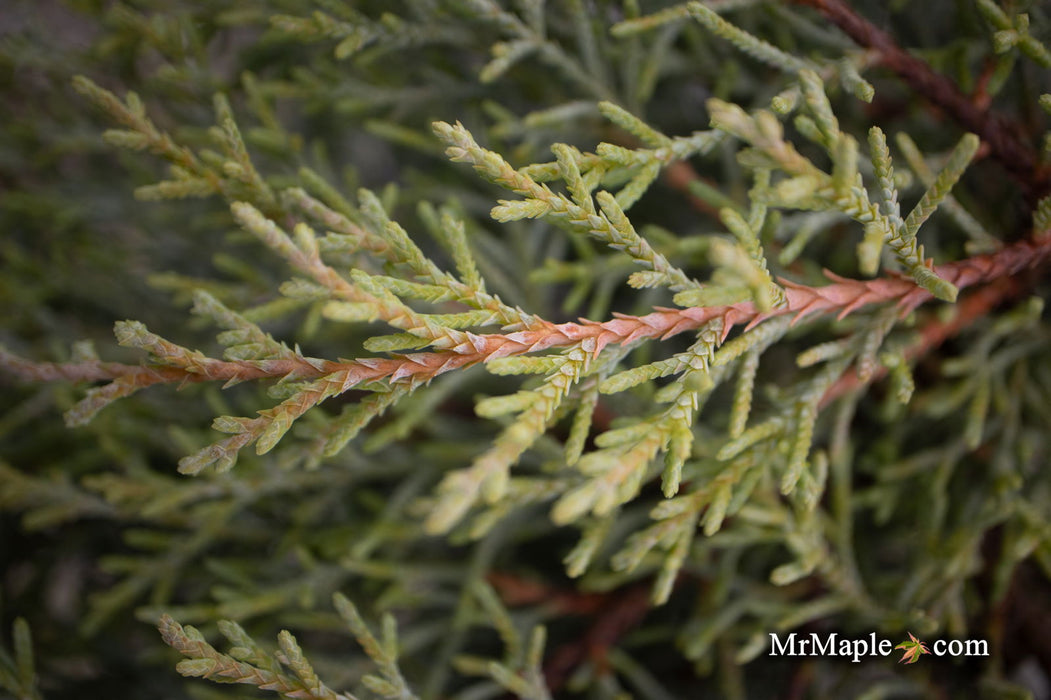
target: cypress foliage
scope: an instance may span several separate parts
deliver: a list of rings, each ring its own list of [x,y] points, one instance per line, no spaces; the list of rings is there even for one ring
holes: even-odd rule
[[[128,1],[13,4],[0,12],[0,77],[7,115],[0,131],[0,383],[0,692],[15,698],[109,697],[490,698],[1040,697],[1051,685],[1051,653],[1042,624],[1051,619],[1051,327],[1044,311],[1051,257],[1051,18],[1046,7],[1026,0],[912,3],[833,0],[664,2],[644,0]],[[790,635],[827,644],[825,655],[785,656]]]

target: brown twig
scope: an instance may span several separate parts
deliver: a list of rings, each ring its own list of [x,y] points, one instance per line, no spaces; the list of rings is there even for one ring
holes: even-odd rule
[[[797,4],[814,7],[861,46],[877,52],[878,62],[896,73],[920,97],[941,108],[965,129],[978,135],[990,148],[991,154],[1019,184],[1031,205],[1051,191],[1051,170],[1040,165],[1034,148],[1025,141],[1021,125],[1003,115],[997,114],[975,103],[960,91],[952,81],[936,72],[924,61],[900,48],[892,37],[858,14],[843,0],[791,0]]]
[[[600,615],[596,617],[584,636],[583,640],[566,643],[555,650],[544,665],[545,681],[550,692],[556,692],[567,682],[573,670],[589,659],[595,667],[596,674],[600,675],[608,669],[608,653],[624,635],[639,624],[650,610],[650,587],[646,585],[637,585],[618,592],[603,608]]]
[[[552,652],[544,665],[545,682],[550,692],[556,692],[566,683],[574,670],[589,659],[600,673],[608,666],[608,652],[623,635],[638,625],[650,608],[650,586],[636,585],[605,593],[588,593],[558,588],[543,582],[527,579],[505,572],[491,572],[486,579],[496,590],[504,604],[511,606],[541,604],[557,616],[574,615],[596,615],[582,639],[563,644]]]
[[[607,606],[609,601],[609,593],[586,593],[571,589],[557,588],[541,580],[525,578],[508,572],[493,571],[487,574],[486,580],[496,591],[504,604],[511,607],[540,604],[558,616],[571,615],[591,615]]]
[[[664,181],[675,190],[686,195],[688,202],[694,209],[715,219],[719,220],[719,208],[692,194],[689,187],[690,183],[696,181],[706,181],[688,162],[684,161],[676,161],[665,168],[663,172]],[[710,179],[706,182],[711,183]]]
[[[924,356],[931,352],[974,322],[988,314],[993,308],[1019,293],[1021,286],[1011,278],[1004,278],[982,288],[969,295],[958,304],[952,317],[945,321],[934,320],[925,325],[921,332],[919,341],[905,350],[906,360],[912,360]],[[886,367],[878,366],[867,378],[862,379],[856,370],[850,370],[839,378],[826,392],[820,401],[820,407],[825,407],[836,399],[884,377],[888,371]]]
[[[772,317],[791,315],[796,321],[814,313],[836,313],[841,318],[869,304],[896,303],[904,315],[933,297],[907,277],[893,276],[865,281],[848,279],[826,272],[832,283],[819,288],[782,281],[786,288],[786,305],[763,313],[751,301],[718,307],[662,308],[643,316],[615,314],[613,319],[601,323],[586,320],[557,324],[541,322],[539,327],[506,333],[488,334],[462,333],[463,342],[454,347],[390,357],[336,361],[302,358],[255,361],[227,361],[209,358],[157,339],[166,349],[163,361],[143,367],[95,360],[72,364],[31,362],[0,349],[0,370],[34,381],[62,379],[96,381],[109,378],[118,382],[129,391],[158,383],[180,383],[219,380],[236,382],[253,379],[295,377],[322,380],[315,390],[331,397],[371,381],[426,383],[441,373],[500,358],[576,345],[595,355],[608,345],[626,344],[653,338],[663,339],[721,320],[723,338],[737,325],[754,326]],[[934,273],[961,289],[1002,279],[1051,259],[1051,235],[1031,241],[1021,241],[999,251],[936,267]]]

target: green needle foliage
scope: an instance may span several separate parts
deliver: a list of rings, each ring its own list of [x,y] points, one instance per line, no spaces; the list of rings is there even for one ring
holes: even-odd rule
[[[0,133],[0,563],[0,693],[6,697],[440,699],[687,698],[854,697],[1036,697],[1051,681],[1046,625],[1051,616],[1051,327],[1044,309],[1051,257],[1050,13],[1038,2],[530,0],[213,0],[29,3],[0,8],[0,83],[7,112]],[[903,639],[910,659],[777,656],[770,635]],[[986,640],[987,656],[946,659],[934,640]]]

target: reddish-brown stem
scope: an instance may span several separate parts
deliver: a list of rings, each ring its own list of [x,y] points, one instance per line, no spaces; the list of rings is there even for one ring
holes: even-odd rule
[[[691,193],[689,187],[691,182],[704,180],[687,161],[676,161],[665,168],[663,173],[664,181],[675,190],[685,194],[690,205],[696,210],[718,220],[719,216],[719,209]]]
[[[597,676],[607,672],[609,650],[614,647],[621,637],[639,624],[650,609],[650,586],[638,585],[617,592],[602,610],[602,614],[595,618],[582,640],[565,644],[554,650],[544,666],[544,674],[547,687],[553,692],[557,692],[568,680],[573,670],[586,660],[590,660],[594,666]]]
[[[978,319],[988,314],[993,308],[1019,293],[1020,285],[1010,278],[1004,278],[979,289],[965,298],[958,304],[952,317],[945,321],[932,320],[923,327],[919,341],[905,350],[906,359],[913,360],[929,353]],[[846,373],[826,391],[820,402],[820,407],[825,407],[836,399],[870,383],[877,381],[886,375],[888,371],[884,366],[878,366],[867,379],[862,380],[854,369]]]
[[[492,571],[485,578],[497,592],[505,605],[513,607],[541,604],[556,615],[591,615],[607,606],[609,601],[609,593],[586,593],[571,589],[561,589],[539,580],[526,578],[507,572]]]
[[[793,0],[796,4],[814,7],[858,44],[877,53],[879,63],[890,69],[911,87],[915,94],[942,109],[965,129],[978,135],[990,148],[991,154],[1011,175],[1019,184],[1030,203],[1034,203],[1051,190],[1051,171],[1040,165],[1034,148],[1026,142],[1023,128],[1013,120],[983,108],[964,95],[952,81],[936,72],[924,61],[900,48],[892,37],[858,14],[844,0]]]
[[[466,340],[456,347],[383,358],[364,358],[347,361],[309,360],[303,358],[255,361],[226,361],[194,356],[183,366],[173,354],[173,361],[144,366],[94,361],[72,364],[30,362],[0,350],[0,369],[36,381],[62,379],[97,381],[122,378],[138,387],[162,383],[279,378],[291,375],[304,379],[324,377],[332,396],[367,382],[379,380],[425,382],[444,372],[500,358],[577,345],[595,355],[608,345],[627,344],[646,339],[667,338],[718,320],[724,337],[737,325],[752,327],[772,317],[790,315],[796,320],[815,313],[837,313],[840,318],[870,304],[897,303],[903,314],[932,299],[931,294],[906,277],[894,276],[865,281],[846,279],[827,273],[833,283],[819,288],[785,282],[787,304],[762,313],[750,301],[726,306],[660,309],[643,316],[616,315],[606,322],[543,323],[540,327],[500,334],[464,334]],[[1045,262],[1051,255],[1051,235],[1031,241],[1021,241],[994,253],[936,267],[936,274],[961,289],[1005,278]]]
[[[544,666],[545,683],[551,692],[561,689],[575,669],[588,660],[594,664],[598,673],[603,672],[608,663],[608,653],[621,637],[640,623],[650,608],[650,588],[646,585],[635,585],[606,593],[585,593],[557,588],[545,583],[502,572],[492,572],[487,577],[488,582],[494,587],[506,605],[513,606],[541,604],[557,615],[598,615],[592,622],[582,639],[562,645],[552,652]]]

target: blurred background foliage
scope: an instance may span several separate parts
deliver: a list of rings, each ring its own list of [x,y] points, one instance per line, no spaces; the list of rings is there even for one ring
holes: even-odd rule
[[[0,384],[0,630],[22,615],[33,630],[41,688],[47,698],[257,697],[255,691],[181,680],[153,625],[163,610],[212,634],[217,619],[235,619],[262,641],[291,628],[330,687],[357,688],[366,662],[345,635],[329,598],[340,590],[371,620],[393,610],[399,622],[403,672],[421,697],[498,698],[500,686],[454,671],[454,656],[500,657],[505,647],[492,622],[505,606],[519,629],[548,625],[544,675],[560,697],[610,697],[963,697],[981,684],[990,697],[1048,692],[1051,667],[1051,542],[1047,464],[1051,385],[1047,322],[1038,309],[998,313],[915,366],[917,394],[908,410],[895,404],[885,383],[863,401],[830,408],[820,423],[840,497],[855,489],[845,542],[873,601],[835,601],[817,576],[776,587],[767,579],[787,548],[776,535],[743,525],[697,541],[668,604],[650,610],[645,603],[660,558],[626,574],[608,560],[644,524],[661,495],[651,487],[618,515],[587,576],[570,580],[561,563],[580,533],[552,525],[539,505],[516,509],[480,538],[423,536],[416,504],[449,471],[483,451],[499,427],[474,415],[474,397],[511,392],[516,384],[477,368],[445,377],[379,421],[340,454],[312,470],[300,468],[302,440],[262,457],[245,454],[233,472],[192,479],[175,474],[176,461],[214,439],[210,418],[273,402],[255,385],[160,387],[109,407],[84,428],[66,429],[59,416],[83,391],[65,384]],[[353,356],[370,330],[322,322],[318,307],[276,299],[286,266],[234,226],[220,198],[150,201],[134,192],[166,176],[159,159],[112,148],[100,136],[111,124],[70,87],[78,73],[119,94],[135,89],[156,125],[190,148],[211,148],[214,94],[226,94],[257,168],[275,188],[301,182],[304,165],[349,196],[361,185],[374,189],[408,230],[422,229],[417,202],[447,203],[463,215],[484,276],[500,297],[548,320],[601,319],[670,304],[667,292],[626,288],[631,266],[536,220],[499,225],[489,219],[495,189],[444,156],[430,124],[458,120],[515,166],[548,161],[555,141],[592,151],[600,141],[637,145],[598,113],[597,101],[613,100],[668,135],[708,128],[706,100],[714,96],[753,109],[767,106],[789,79],[686,20],[620,39],[608,33],[615,22],[673,6],[663,2],[429,0],[337,2],[333,0],[13,1],[0,6],[0,344],[27,358],[67,360],[93,343],[103,357],[137,363],[140,356],[113,344],[113,322],[133,318],[189,347],[215,348],[208,326],[187,314],[192,289],[205,288],[230,306],[266,315],[286,303],[267,331],[317,357]],[[1015,52],[995,53],[990,26],[968,0],[853,3],[853,7],[971,95],[978,94],[1024,127],[1036,150],[1046,122],[1037,98],[1050,89],[1047,68]],[[836,659],[733,658],[755,636],[788,629],[904,637],[904,626],[919,634],[990,639],[993,659],[929,660],[901,671],[890,658],[855,665]],[[632,209],[632,220],[657,242],[719,230],[718,206],[746,206],[750,182],[730,146],[690,163],[697,176],[690,186],[662,180]],[[910,135],[925,154],[947,152],[963,132],[888,72],[874,67],[863,74],[877,89],[871,105],[833,90],[833,106],[844,129],[861,139],[870,124]],[[818,15],[783,2],[712,2],[736,25],[799,57],[861,56],[851,41]],[[1006,242],[1025,236],[1032,206],[997,165],[986,158],[972,166],[953,195],[989,231]],[[808,219],[810,243],[778,272],[812,278],[822,266],[855,277],[857,228],[848,221]],[[761,378],[773,388],[756,400],[771,406],[798,353],[841,332],[830,321],[789,336],[764,356]],[[941,261],[965,258],[967,237],[945,224],[923,242]],[[522,459],[527,470],[541,473],[560,458],[564,431],[557,428]],[[600,409],[599,422],[644,414],[654,390],[644,388]],[[994,405],[978,449],[966,447],[957,415]],[[1048,38],[1047,6],[1013,1],[1010,12],[1028,11],[1034,36]],[[684,350],[685,340],[636,351],[639,363]],[[721,427],[732,397],[724,391],[703,415]],[[996,369],[992,389],[963,381],[983,363]],[[680,250],[678,262],[691,270],[708,270],[703,251]],[[777,237],[764,242],[775,260],[786,247]],[[1029,291],[1046,299],[1047,281],[1033,279]],[[914,185],[905,196],[910,207],[923,191]],[[309,415],[296,433],[310,437]]]

